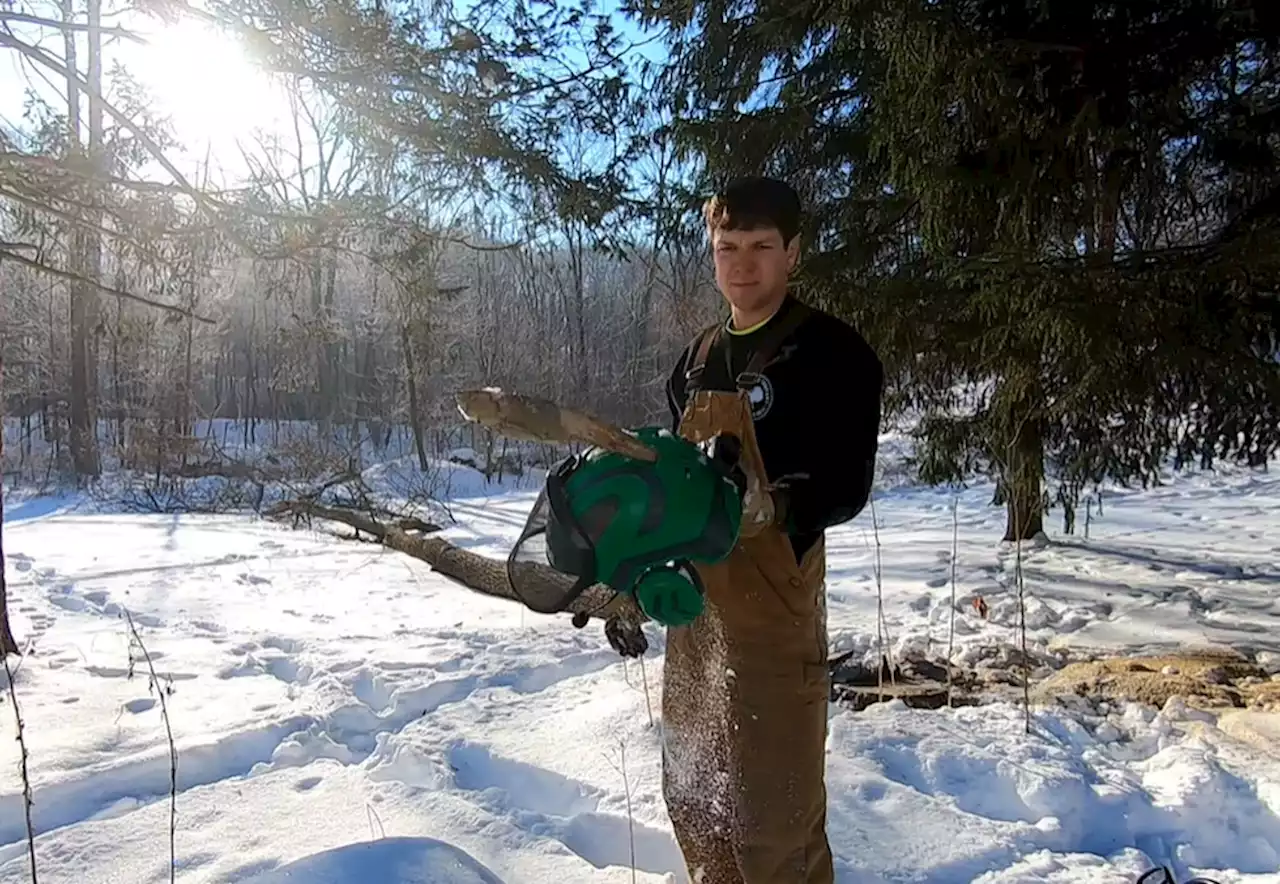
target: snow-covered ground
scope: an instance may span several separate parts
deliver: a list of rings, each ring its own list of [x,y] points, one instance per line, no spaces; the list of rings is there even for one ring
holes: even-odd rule
[[[618,659],[594,623],[583,629],[460,589],[400,553],[247,517],[122,515],[76,507],[67,499],[13,497],[4,524],[10,604],[19,642],[32,642],[15,679],[29,746],[40,884],[145,884],[168,881],[170,763],[160,700],[123,616],[128,611],[158,673],[177,748],[177,880],[183,884],[399,884],[684,881],[659,790],[662,639],[655,630],[643,665]],[[830,833],[841,883],[1126,884],[1155,862],[1229,882],[1280,882],[1280,745],[1260,749],[1234,740],[1195,713],[1116,705],[1109,729],[1041,709],[1026,736],[1021,707],[1001,704],[928,712],[889,702],[857,714],[833,706],[829,747]],[[1043,648],[1163,648],[1211,642],[1280,652],[1280,474],[1238,471],[1182,478],[1151,492],[1110,492],[1089,533],[1023,550],[1030,638]],[[876,500],[886,630],[896,650],[946,648],[951,590],[952,494],[901,485]],[[972,658],[1017,640],[1012,551],[998,544],[1004,518],[982,486],[957,496],[957,657]],[[829,535],[830,622],[834,649],[875,650],[877,547],[869,512]],[[486,490],[473,473],[456,468],[448,537],[485,554],[504,557],[534,497],[532,486]],[[0,883],[30,881],[12,710],[6,696],[0,711]],[[971,603],[978,595],[988,604],[986,620]]]

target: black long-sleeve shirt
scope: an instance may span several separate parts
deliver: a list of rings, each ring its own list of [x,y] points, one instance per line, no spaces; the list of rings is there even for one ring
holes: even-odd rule
[[[826,528],[854,519],[865,507],[872,486],[880,420],[883,373],[881,361],[862,336],[851,326],[824,312],[815,310],[778,345],[772,362],[762,370],[763,380],[743,377],[752,400],[755,431],[769,481],[782,485],[786,524],[798,560],[819,539]],[[790,294],[777,312],[764,325],[742,332],[722,331],[709,353],[697,387],[732,392],[763,336],[797,303]],[[687,373],[697,339],[682,352],[667,382],[668,403],[677,429],[687,400]]]

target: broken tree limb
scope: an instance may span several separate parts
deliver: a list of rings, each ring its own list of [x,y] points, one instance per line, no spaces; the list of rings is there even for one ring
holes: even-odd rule
[[[274,505],[266,514],[274,517],[293,516],[317,518],[344,524],[375,539],[383,545],[427,563],[439,574],[477,593],[525,604],[512,588],[506,562],[495,560],[461,548],[441,538],[412,533],[403,528],[435,527],[417,520],[400,520],[399,526],[387,524],[361,512],[322,505],[308,501],[289,501]],[[645,619],[631,598],[617,595],[607,587],[598,584],[589,587],[565,608],[565,612],[599,619],[614,616],[637,623]],[[526,596],[537,604],[545,600],[562,598],[574,582],[572,578],[540,563],[525,562],[514,564]]]
[[[551,443],[579,442],[647,462],[654,462],[658,455],[649,445],[622,429],[583,412],[567,408],[545,399],[506,392],[495,388],[460,391],[456,396],[459,410],[465,418],[480,424],[505,437]]]

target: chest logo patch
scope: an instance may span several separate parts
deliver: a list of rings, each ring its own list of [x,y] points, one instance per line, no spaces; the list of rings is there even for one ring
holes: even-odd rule
[[[754,373],[742,373],[737,380],[739,388],[747,393],[750,404],[753,421],[759,421],[768,415],[774,403],[775,395],[773,384],[766,375]]]

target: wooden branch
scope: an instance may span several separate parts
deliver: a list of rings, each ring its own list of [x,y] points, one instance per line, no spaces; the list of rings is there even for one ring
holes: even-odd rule
[[[90,30],[91,26],[87,24],[59,21],[29,14],[9,11],[0,11],[0,21],[15,22],[53,29],[65,32],[86,32]],[[143,45],[150,45],[149,41],[139,34],[129,31],[121,26],[117,25],[112,27],[98,28],[102,36],[124,38]]]
[[[28,166],[44,172],[72,176],[80,180],[102,184],[108,184],[139,192],[188,196],[188,192],[178,185],[154,181],[134,180],[106,174],[96,174],[93,170],[80,168],[65,159],[21,152],[0,150],[0,162]],[[221,196],[238,194],[244,192],[245,188],[228,188],[209,192]],[[29,180],[22,180],[24,185],[30,186]]]
[[[318,518],[347,525],[374,538],[383,545],[429,564],[435,572],[477,593],[524,604],[511,585],[506,562],[495,560],[458,547],[441,538],[421,536],[405,530],[431,526],[412,520],[401,520],[400,527],[388,525],[362,513],[303,501],[288,501],[270,508],[266,514],[272,517],[297,516]],[[597,584],[588,588],[566,608],[566,613],[603,619],[607,616],[618,616],[633,623],[643,622],[644,616],[629,597],[618,596],[608,587]],[[575,580],[535,561],[514,564],[524,595],[531,598],[538,607],[549,607],[551,600],[563,597]]]
[[[72,213],[54,207],[0,186],[0,198],[21,204],[35,211],[52,215],[74,225],[110,238],[117,239],[131,246],[139,253],[157,262],[163,261],[150,248],[130,235],[103,225],[90,222]],[[11,250],[15,244],[0,241],[0,249]],[[59,196],[63,202],[73,202],[63,197]],[[31,245],[30,249],[38,250],[37,246]],[[87,208],[76,203],[71,203],[81,208]]]
[[[214,217],[218,217],[212,202],[206,194],[194,187],[169,159],[157,143],[143,128],[104,97],[100,91],[67,67],[64,63],[41,48],[16,39],[10,34],[0,32],[0,44],[9,47],[67,79],[91,98],[98,100],[107,114],[115,123],[133,133],[140,143],[158,164],[168,172],[186,195],[199,205],[210,210]]]
[[[222,216],[220,209],[226,208],[225,203],[214,199],[209,192],[195,187],[174,164],[155,140],[144,128],[105,97],[100,90],[79,76],[78,72],[70,69],[60,60],[39,47],[16,39],[12,34],[0,31],[0,46],[7,46],[58,74],[99,104],[104,112],[120,127],[132,133],[143,148],[173,179],[182,192],[207,213],[216,227],[250,255],[257,255],[256,246],[238,233]]]
[[[594,446],[647,462],[654,462],[658,455],[650,446],[623,430],[587,414],[563,407],[548,400],[504,392],[495,388],[461,391],[456,398],[463,417],[481,424],[506,437],[551,443],[577,442]]]
[[[185,317],[207,324],[215,324],[214,320],[197,314],[185,308],[161,302],[104,285],[88,277],[54,267],[18,254],[3,244],[0,244],[0,260],[7,259],[51,275],[71,281],[89,285],[101,292]]]

